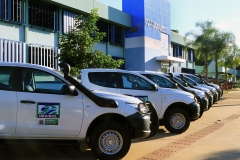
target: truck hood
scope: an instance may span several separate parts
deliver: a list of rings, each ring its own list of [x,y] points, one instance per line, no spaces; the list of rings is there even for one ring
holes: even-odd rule
[[[161,88],[161,93],[164,94],[170,94],[178,96],[176,95],[182,95],[187,96],[194,97],[194,95],[188,92],[181,90],[177,89],[165,88]]]
[[[200,98],[203,98],[205,94],[204,93],[203,91],[189,87],[185,87],[190,90],[195,91]]]
[[[110,92],[97,90],[93,90],[91,91],[99,96],[107,98],[112,99],[119,101],[127,102],[132,103],[141,103],[143,102],[139,99],[134,97],[128,96],[121,94]]]
[[[209,92],[210,90],[206,88],[199,86],[195,86],[195,87],[200,89],[205,92]]]
[[[220,89],[219,85],[210,83],[209,84],[218,89]]]

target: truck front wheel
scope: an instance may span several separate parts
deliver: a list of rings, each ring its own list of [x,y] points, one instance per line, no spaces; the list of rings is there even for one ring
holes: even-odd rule
[[[186,131],[189,128],[190,124],[190,119],[189,115],[184,109],[180,108],[173,108],[169,110],[168,110],[164,118],[164,123],[165,127],[169,132],[174,133],[182,133]]]
[[[116,122],[112,122],[110,123],[102,123],[95,128],[92,133],[90,139],[90,147],[93,153],[97,158],[107,160],[121,159],[122,158],[128,153],[131,143],[130,133],[128,131],[122,124]]]

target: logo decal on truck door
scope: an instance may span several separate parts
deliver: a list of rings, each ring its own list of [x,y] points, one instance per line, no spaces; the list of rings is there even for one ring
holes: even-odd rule
[[[37,103],[37,118],[60,118],[60,103]]]

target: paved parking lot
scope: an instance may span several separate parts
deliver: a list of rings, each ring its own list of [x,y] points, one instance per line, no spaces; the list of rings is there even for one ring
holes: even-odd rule
[[[213,105],[209,111],[204,112],[202,118],[196,121],[192,122],[188,130],[182,134],[172,134],[166,131],[164,127],[160,127],[156,136],[150,139],[145,140],[133,141],[132,145],[128,154],[124,158],[124,160],[158,160],[162,159],[173,160],[201,160],[205,159],[214,160],[240,160],[240,116],[240,92],[229,92],[222,97],[217,103]],[[60,146],[38,145],[35,144],[31,145],[0,145],[0,154],[1,160],[7,159],[26,160],[70,160],[92,160],[96,159],[93,155],[90,150],[86,150],[83,152],[79,152],[78,149],[73,146]]]
[[[223,97],[207,111],[203,115],[200,119],[191,123],[190,127],[185,133],[178,135],[169,133],[161,126],[156,136],[151,139],[144,141],[137,141],[132,144],[130,151],[124,159],[128,160],[139,159],[143,159],[147,160],[153,159],[184,160],[201,160],[205,159],[218,160],[233,160],[240,159],[240,145],[239,141],[240,137],[240,92],[230,92],[223,95]]]

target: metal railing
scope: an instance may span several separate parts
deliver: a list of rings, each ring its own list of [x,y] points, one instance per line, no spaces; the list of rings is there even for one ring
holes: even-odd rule
[[[12,41],[13,40],[0,39],[0,61],[5,62],[17,62],[26,63],[26,44],[24,42]]]

